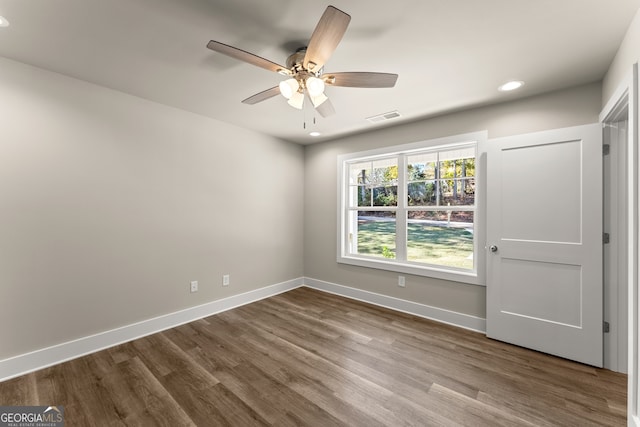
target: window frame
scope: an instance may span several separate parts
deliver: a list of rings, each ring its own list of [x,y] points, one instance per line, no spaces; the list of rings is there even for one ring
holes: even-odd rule
[[[487,131],[469,133],[358,152],[338,155],[338,193],[337,262],[339,263],[459,282],[476,285],[485,286],[485,237],[486,233],[485,216],[485,193],[484,168],[486,158],[482,150],[487,140]],[[475,165],[475,199],[474,222],[474,270],[423,264],[415,262],[373,257],[349,253],[349,238],[348,233],[349,213],[354,210],[349,204],[349,165],[357,161],[367,162],[392,157],[398,157],[398,205],[394,207],[384,207],[382,210],[396,212],[396,251],[400,251],[406,260],[407,239],[398,236],[403,232],[406,236],[408,220],[404,219],[410,210],[424,210],[419,207],[415,209],[407,204],[407,157],[425,150],[442,151],[474,145],[476,150]],[[443,210],[469,210],[469,207],[451,206]],[[356,210],[380,210],[381,207],[356,207]],[[406,246],[400,247],[399,242],[404,242]]]

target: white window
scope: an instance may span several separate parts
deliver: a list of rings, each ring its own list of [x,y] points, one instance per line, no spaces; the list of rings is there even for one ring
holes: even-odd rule
[[[478,284],[483,284],[483,251],[478,250],[483,233],[478,167],[477,143],[486,140],[486,133],[482,132],[340,156],[338,165],[340,187],[338,253],[338,262]]]

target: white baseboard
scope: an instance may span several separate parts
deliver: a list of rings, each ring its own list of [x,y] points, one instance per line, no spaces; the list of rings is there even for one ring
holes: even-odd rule
[[[153,318],[115,329],[63,343],[6,359],[0,361],[0,382],[101,350],[193,321],[291,290],[301,286],[304,278],[299,278],[268,286],[255,290]]]
[[[439,308],[401,299],[363,290],[305,277],[304,280],[304,285],[311,288],[331,293],[380,306],[447,324],[482,333],[486,333],[486,319]]]
[[[263,299],[303,286],[411,314],[448,324],[484,333],[487,329],[485,319],[358,289],[310,278],[298,278],[292,280],[268,286],[262,288],[157,317],[93,335],[30,352],[0,361],[0,382],[111,347],[206,317]]]

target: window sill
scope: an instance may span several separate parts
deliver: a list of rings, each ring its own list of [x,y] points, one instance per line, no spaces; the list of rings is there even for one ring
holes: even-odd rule
[[[475,271],[456,271],[448,269],[440,269],[436,267],[419,266],[414,264],[393,262],[383,260],[359,258],[346,256],[337,256],[338,263],[383,270],[413,275],[446,280],[481,286],[486,286]]]

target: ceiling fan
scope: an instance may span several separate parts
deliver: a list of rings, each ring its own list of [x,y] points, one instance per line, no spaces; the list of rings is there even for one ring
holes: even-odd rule
[[[242,103],[253,105],[280,94],[287,98],[289,105],[302,110],[306,95],[321,116],[326,117],[336,112],[328,98],[324,93],[325,86],[334,86],[372,88],[386,88],[395,86],[398,74],[371,72],[346,72],[324,73],[324,65],[332,54],[345,33],[351,18],[348,14],[332,6],[328,6],[319,21],[307,46],[300,48],[286,59],[286,67],[238,48],[212,40],[206,45],[209,49],[262,68],[290,77],[276,86],[244,99]]]

